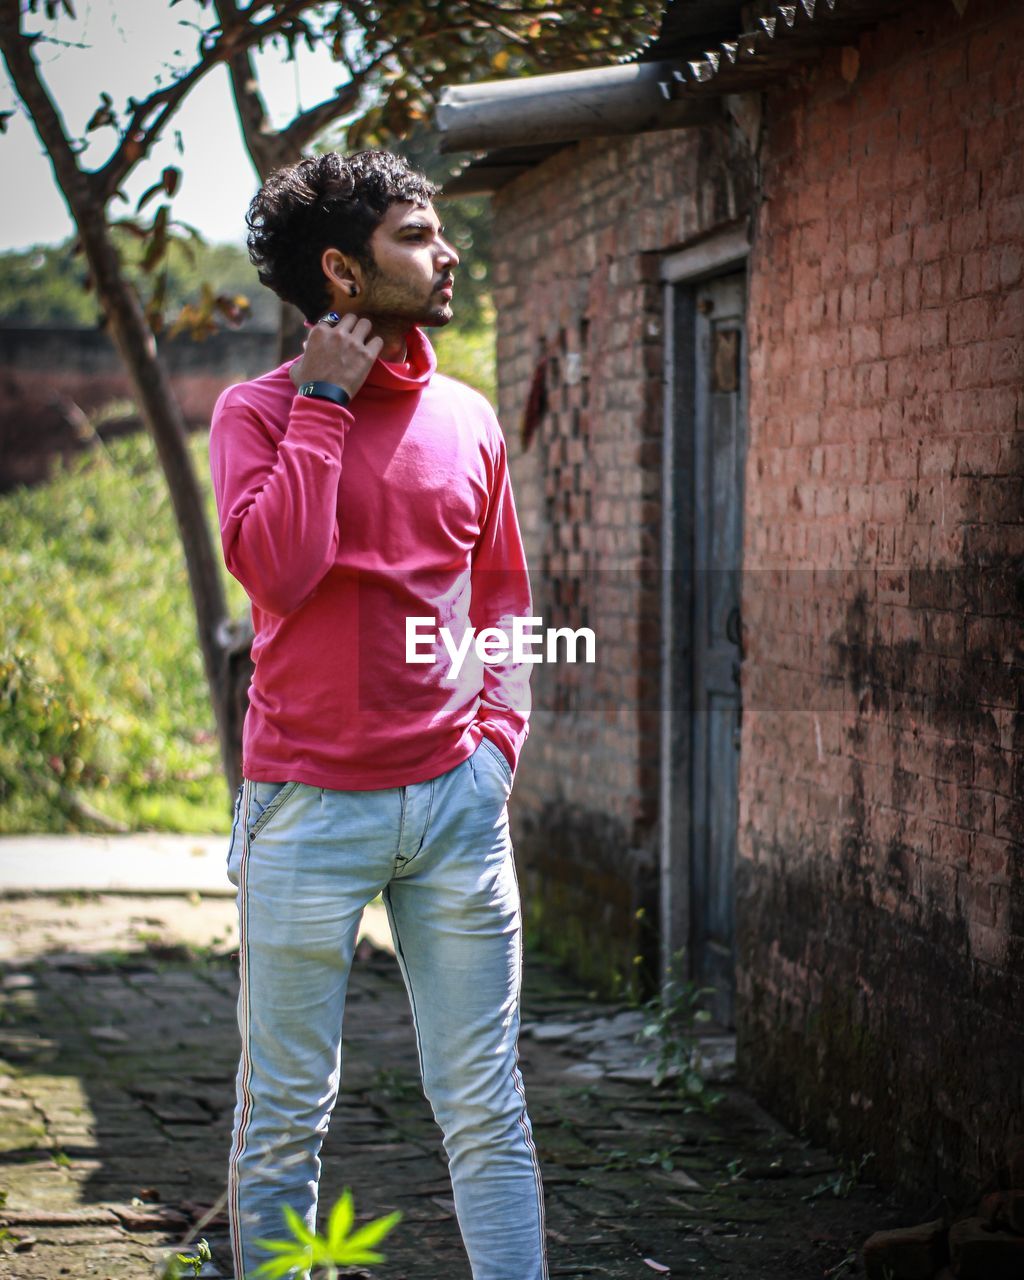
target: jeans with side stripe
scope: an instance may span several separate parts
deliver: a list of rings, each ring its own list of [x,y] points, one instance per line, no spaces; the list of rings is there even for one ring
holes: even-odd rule
[[[459,1223],[475,1280],[545,1280],[546,1272],[542,1189],[517,1059],[521,962],[520,906],[505,808],[512,775],[500,750],[485,739],[467,761],[431,781],[383,791],[331,791],[296,783],[245,782],[240,793],[227,870],[238,889],[241,967],[239,1018],[242,1044],[229,1175],[229,1211],[236,1280],[252,1280],[267,1255],[254,1241],[285,1236],[282,1206],[290,1204],[311,1227],[315,1223],[321,1147],[340,1084],[342,1025],[348,977],[363,906],[382,892],[412,1008],[425,1093],[443,1133]]]

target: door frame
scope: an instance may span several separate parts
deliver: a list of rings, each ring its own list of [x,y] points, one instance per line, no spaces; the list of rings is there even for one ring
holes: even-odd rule
[[[746,268],[751,246],[747,224],[730,227],[694,245],[663,257],[659,270],[663,289],[664,381],[662,465],[662,538],[660,696],[661,728],[659,780],[659,880],[661,964],[663,980],[668,977],[674,955],[683,947],[691,958],[692,756],[692,692],[693,534],[694,520],[693,433],[680,430],[681,421],[693,418],[695,349],[693,285]]]

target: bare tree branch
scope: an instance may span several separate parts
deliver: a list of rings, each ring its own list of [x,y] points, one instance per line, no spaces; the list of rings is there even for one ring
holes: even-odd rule
[[[262,177],[269,172],[268,166],[271,131],[269,111],[261,91],[250,52],[246,50],[235,54],[229,61],[228,66],[234,100],[239,119],[242,135],[255,167]]]
[[[278,134],[286,149],[294,153],[299,152],[331,123],[355,108],[359,101],[366,72],[362,72],[358,81],[342,87],[336,96],[325,100],[295,117],[291,123]]]
[[[274,13],[260,23],[234,22],[229,31],[222,23],[220,34],[202,52],[194,66],[176,81],[135,104],[120,144],[109,160],[94,174],[104,201],[110,199],[134,165],[150,151],[169,121],[196,83],[216,65],[228,61],[237,53],[259,44],[271,36],[284,32],[313,6],[313,0],[290,0],[276,8]]]
[[[117,148],[106,164],[94,171],[94,177],[104,203],[111,198],[135,164],[149,152],[168,121],[197,82],[223,58],[220,48],[215,44],[187,73],[165,89],[153,94],[143,102],[136,104]],[[155,111],[157,117],[146,125]]]
[[[361,86],[354,84],[342,87],[337,96],[325,100],[295,117],[284,130],[274,130],[271,125],[270,114],[260,88],[250,45],[229,57],[228,64],[234,99],[244,140],[258,174],[265,179],[272,171],[296,156],[310,141],[335,119],[351,110],[358,102]],[[226,37],[248,20],[234,0],[215,0],[214,6]]]
[[[379,57],[357,73],[346,63],[352,82],[340,87],[336,95],[326,99],[297,115],[281,130],[272,129],[268,107],[260,89],[250,45],[232,54],[228,64],[234,98],[244,140],[258,174],[264,179],[275,169],[293,159],[328,125],[356,107],[366,79],[381,64]],[[214,0],[214,7],[226,36],[239,24],[248,21],[235,0]]]
[[[269,113],[261,91],[250,48],[238,50],[228,61],[228,65],[234,99],[243,135],[255,163],[256,159],[250,139],[258,139],[269,133]],[[248,21],[248,17],[240,13],[236,0],[214,0],[214,8],[223,30],[232,31],[240,24]],[[250,11],[258,1],[252,0]],[[257,163],[256,167],[262,173],[262,167]]]

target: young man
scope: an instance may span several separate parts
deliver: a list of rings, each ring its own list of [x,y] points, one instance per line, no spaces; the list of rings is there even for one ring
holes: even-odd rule
[[[361,911],[382,892],[414,1017],[424,1087],[443,1132],[461,1229],[475,1280],[539,1280],[546,1275],[542,1190],[517,1061],[521,951],[520,912],[505,808],[529,713],[528,666],[467,661],[454,681],[444,651],[407,661],[408,619],[429,620],[456,638],[530,613],[529,589],[500,428],[484,398],[440,374],[421,326],[448,324],[457,257],[430,202],[437,189],[393,154],[367,152],[306,159],[271,176],[249,207],[250,254],[263,282],[302,310],[311,326],[302,357],[223,394],[215,410],[209,447],[226,563],[252,598],[255,668],[244,735],[243,772],[228,869],[238,888],[241,947],[240,1025],[242,1046],[229,1177],[229,1205],[236,1280],[251,1280],[266,1255],[255,1241],[282,1237],[284,1204],[315,1222],[320,1147],[339,1088],[345,993]]]

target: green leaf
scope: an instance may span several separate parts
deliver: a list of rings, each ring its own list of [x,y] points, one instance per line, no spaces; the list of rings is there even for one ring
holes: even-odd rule
[[[262,1250],[282,1254],[291,1254],[295,1252],[297,1247],[295,1241],[275,1240],[268,1240],[260,1239],[255,1242]],[[302,1250],[304,1255],[308,1251]]]
[[[348,1236],[354,1221],[354,1207],[353,1200],[350,1190],[346,1188],[333,1207],[329,1216],[327,1236],[328,1250],[333,1254],[337,1251]]]
[[[351,1236],[348,1243],[349,1250],[353,1251],[370,1248],[378,1243],[393,1230],[402,1217],[398,1210],[386,1216],[372,1221]],[[346,1261],[358,1261],[354,1257]]]
[[[284,1216],[295,1239],[310,1248],[315,1247],[318,1237],[306,1225],[304,1221],[296,1211],[290,1205],[285,1205],[283,1209]]]
[[[268,1260],[259,1265],[256,1274],[264,1277],[268,1280],[279,1280],[293,1272],[307,1269],[311,1263],[307,1253]],[[265,1248],[265,1242],[257,1242],[262,1244]]]
[[[326,1237],[311,1232],[296,1211],[289,1206],[285,1206],[283,1213],[293,1239],[289,1241],[257,1240],[258,1247],[277,1256],[269,1259],[260,1265],[257,1273],[267,1280],[280,1280],[292,1270],[307,1271],[318,1265],[333,1268],[343,1265],[375,1264],[385,1259],[372,1248],[393,1229],[402,1215],[396,1212],[370,1222],[350,1236],[355,1214],[351,1192],[347,1187],[330,1212]]]

